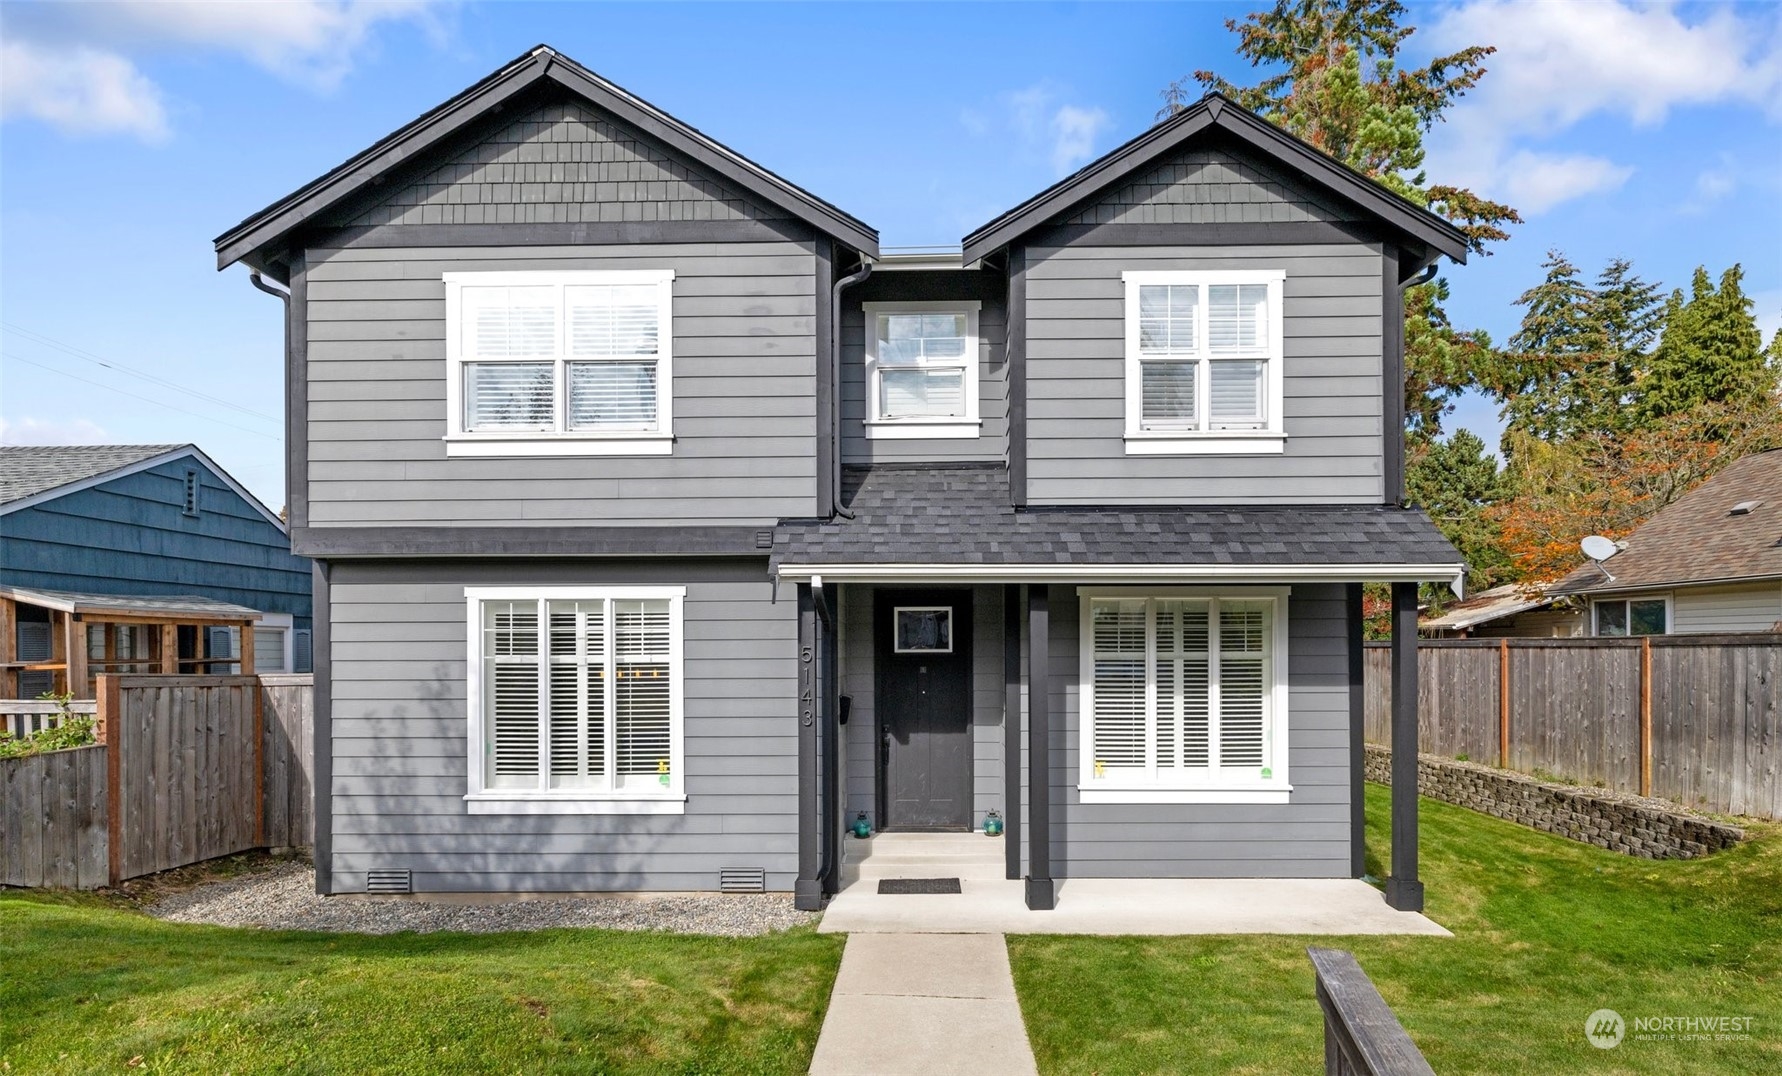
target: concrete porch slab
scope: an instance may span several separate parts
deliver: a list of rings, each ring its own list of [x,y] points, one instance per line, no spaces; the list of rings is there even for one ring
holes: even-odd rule
[[[933,934],[1024,933],[1125,935],[1254,934],[1366,935],[1383,934],[1451,936],[1450,932],[1422,914],[1396,911],[1386,904],[1380,891],[1357,879],[1070,879],[1058,881],[1056,909],[1032,912],[1025,907],[1022,882],[1003,879],[985,881],[966,878],[961,895],[878,895],[871,884],[852,885],[832,899],[818,929],[830,933],[926,933]]]

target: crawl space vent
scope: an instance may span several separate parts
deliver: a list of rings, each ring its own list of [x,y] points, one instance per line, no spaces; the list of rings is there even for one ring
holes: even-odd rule
[[[411,871],[407,869],[373,869],[368,871],[366,891],[370,893],[403,894],[412,893]]]
[[[731,893],[754,893],[765,892],[765,868],[730,867],[720,869],[720,887],[722,892]]]

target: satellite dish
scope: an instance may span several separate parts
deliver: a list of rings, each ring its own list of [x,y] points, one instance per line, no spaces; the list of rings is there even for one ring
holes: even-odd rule
[[[1597,535],[1591,535],[1582,539],[1581,546],[1583,553],[1592,560],[1599,562],[1605,561],[1620,552],[1618,544],[1605,537]]]

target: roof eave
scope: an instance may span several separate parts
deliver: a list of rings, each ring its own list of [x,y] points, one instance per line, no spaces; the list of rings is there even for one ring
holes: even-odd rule
[[[1006,246],[1075,205],[1096,195],[1197,135],[1215,126],[1268,156],[1287,164],[1337,195],[1360,205],[1389,225],[1463,264],[1468,251],[1466,236],[1451,223],[1411,203],[1218,94],[1209,94],[1194,106],[1151,129],[964,237],[962,257],[968,264]]]
[[[874,229],[743,157],[734,151],[542,45],[402,127],[338,167],[241,222],[215,239],[219,271],[241,260],[265,270],[262,252],[314,218],[488,114],[490,110],[547,78],[579,94],[681,153],[689,154],[725,178],[788,211],[807,224],[870,257],[878,257],[878,234]]]

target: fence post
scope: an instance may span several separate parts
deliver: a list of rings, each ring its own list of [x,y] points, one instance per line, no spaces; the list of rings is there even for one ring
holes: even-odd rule
[[[1499,731],[1499,767],[1508,768],[1510,764],[1510,674],[1509,642],[1507,638],[1502,638],[1499,647]]]
[[[249,682],[252,695],[254,738],[254,772],[255,846],[262,847],[266,846],[265,821],[265,729],[263,707],[264,688],[258,676],[252,675]]]
[[[1639,787],[1641,796],[1651,796],[1651,773],[1652,767],[1651,744],[1651,692],[1652,670],[1651,636],[1641,636],[1639,707]]]
[[[116,674],[102,674],[98,679],[97,706],[101,739],[106,744],[106,805],[108,840],[108,885],[115,885],[121,880],[123,841],[122,827],[121,778],[122,722],[120,685]]]

